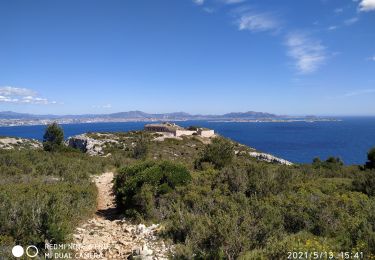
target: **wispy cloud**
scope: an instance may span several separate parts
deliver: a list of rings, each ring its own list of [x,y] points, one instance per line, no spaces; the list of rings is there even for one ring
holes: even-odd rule
[[[238,4],[246,2],[248,0],[217,0],[217,3],[225,4],[227,5]],[[197,5],[202,5],[206,3],[206,2],[210,2],[211,1],[203,0],[191,0]]]
[[[100,109],[108,109],[112,108],[112,104],[107,104],[103,105],[96,105],[92,106],[93,108]]]
[[[335,10],[334,8],[334,13],[339,14],[343,12],[345,10],[342,8],[336,8]]]
[[[30,89],[24,88],[20,88],[8,86],[2,86],[4,87],[0,87],[0,103],[4,103],[25,104],[39,104],[43,105],[52,104],[57,104],[57,102],[55,101],[49,101],[48,99],[44,98],[38,96],[36,92]]]
[[[375,9],[375,0],[361,0],[359,4],[359,10],[362,11],[374,11]]]
[[[359,17],[354,17],[344,20],[342,24],[340,25],[333,25],[328,27],[327,30],[332,31],[336,30],[344,26],[350,26],[358,22],[359,21]]]
[[[195,4],[200,5],[205,5],[204,10],[209,13],[211,13],[215,10],[210,7],[207,7],[206,5],[214,2],[217,4],[228,5],[241,4],[236,7],[230,9],[230,13],[234,18],[234,22],[240,31],[246,30],[254,32],[269,31],[277,31],[281,28],[281,24],[277,16],[274,12],[260,12],[248,5],[244,4],[248,0],[218,0],[214,1],[204,0],[192,0]]]
[[[326,59],[325,47],[319,40],[313,39],[303,33],[289,33],[286,38],[286,45],[288,48],[288,54],[295,62],[295,66],[300,73],[306,74],[311,73],[315,71],[323,64]]]
[[[358,22],[359,18],[358,17],[355,17],[348,19],[344,21],[344,24],[347,25],[351,25],[357,22]]]
[[[220,0],[225,4],[237,4],[246,2],[248,0]]]
[[[362,89],[349,91],[345,93],[334,96],[328,96],[325,98],[332,99],[340,99],[351,98],[359,96],[374,94],[375,94],[375,90],[374,88],[370,89],[372,88],[368,89]]]
[[[368,60],[373,61],[375,62],[375,55],[370,57],[369,56]]]
[[[345,93],[343,96],[346,97],[350,97],[363,95],[373,93],[375,93],[375,89],[361,89],[363,90],[358,90],[350,92]]]
[[[205,1],[206,0],[193,0],[194,3],[198,5],[203,5]]]
[[[204,7],[203,10],[207,13],[211,14],[215,12],[215,9],[210,7]]]
[[[295,61],[295,66],[300,73],[305,74],[314,72],[327,60],[326,47],[322,44],[320,40],[312,38],[308,34],[300,33],[286,33],[279,15],[276,11],[261,11],[257,10],[252,6],[245,4],[240,4],[229,11],[231,15],[234,19],[234,23],[239,31],[262,32],[279,33],[278,35],[284,35],[283,38],[286,39],[285,44],[287,47],[287,54]],[[232,4],[245,2],[245,0],[216,0],[216,2],[220,2],[226,4]],[[192,0],[199,5],[209,3],[209,0]],[[332,25],[326,29],[329,30],[335,30],[339,28],[339,25]],[[339,8],[334,11],[338,13],[343,12],[343,8]],[[356,21],[347,21],[353,23]]]
[[[338,26],[331,26],[327,28],[329,29],[327,30],[331,30],[330,31],[338,29]]]
[[[239,14],[239,16],[236,20],[236,24],[237,24],[239,30],[248,30],[253,32],[270,31],[275,31],[279,29],[280,29],[280,24],[279,22],[272,13],[263,12],[263,13],[251,11],[247,11],[247,12]]]

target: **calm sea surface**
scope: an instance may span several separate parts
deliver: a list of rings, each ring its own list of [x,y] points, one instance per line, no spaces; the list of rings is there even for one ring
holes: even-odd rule
[[[261,151],[273,154],[280,157],[298,163],[311,162],[314,157],[319,157],[324,159],[331,155],[341,157],[346,164],[363,164],[366,159],[366,154],[369,149],[375,145],[375,117],[363,117],[359,118],[342,118],[342,121],[334,122],[316,122],[312,123],[302,122],[274,123],[224,123],[200,121],[193,121],[177,122],[181,126],[198,125],[214,129],[219,134],[255,148]],[[126,123],[105,123],[73,124],[63,125],[64,131],[66,137],[87,132],[116,132],[142,129],[145,123],[143,122],[128,122]],[[22,126],[18,127],[0,127],[0,136],[14,136],[28,138],[33,138],[41,140],[45,126]]]

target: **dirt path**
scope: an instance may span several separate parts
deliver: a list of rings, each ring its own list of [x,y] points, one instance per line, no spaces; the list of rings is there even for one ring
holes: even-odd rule
[[[115,175],[111,172],[107,172],[95,178],[94,180],[98,189],[97,208],[97,215],[102,218],[116,220],[114,219],[119,218],[115,203],[115,199],[114,195],[112,191],[112,183],[114,176]]]
[[[93,179],[98,189],[97,211],[95,217],[89,220],[81,226],[77,228],[75,234],[73,234],[74,242],[77,246],[77,253],[81,259],[126,259],[130,256],[138,257],[140,259],[166,259],[169,250],[162,241],[157,238],[156,234],[158,230],[158,225],[154,225],[147,227],[144,225],[134,225],[124,219],[115,208],[115,198],[112,192],[112,183],[114,176],[113,172],[107,172]]]

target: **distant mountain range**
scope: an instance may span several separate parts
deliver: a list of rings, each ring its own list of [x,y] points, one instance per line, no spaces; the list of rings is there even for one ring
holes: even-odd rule
[[[71,115],[54,115],[50,114],[44,115],[40,115],[24,113],[19,113],[11,111],[0,112],[0,127],[7,126],[45,125],[54,122],[54,121],[60,124],[95,123],[116,122],[148,122],[175,121],[200,120],[220,122],[283,122],[304,121],[308,122],[325,121],[337,121],[337,119],[327,118],[328,117],[305,116],[296,116],[278,115],[269,113],[249,111],[247,112],[235,112],[219,115],[205,115],[197,114],[193,115],[185,112],[163,113],[157,114],[146,113],[141,111],[132,111],[107,114],[93,114]]]
[[[155,120],[202,120],[245,119],[267,119],[288,118],[288,116],[282,116],[269,113],[249,111],[247,112],[234,112],[221,115],[192,115],[188,113],[182,112],[155,114],[146,113],[141,111],[134,111],[122,112],[107,114],[94,114],[72,115],[37,115],[24,113],[20,113],[9,111],[0,112],[0,119],[34,120],[61,119],[81,119],[100,118],[107,119],[148,120],[146,119]]]

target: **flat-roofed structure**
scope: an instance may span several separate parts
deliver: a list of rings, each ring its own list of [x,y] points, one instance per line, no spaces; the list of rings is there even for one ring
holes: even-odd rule
[[[192,135],[198,135],[204,137],[209,137],[207,138],[214,136],[214,130],[212,130],[204,128],[198,128],[195,130],[186,129],[173,123],[172,123],[164,122],[166,123],[148,124],[143,127],[147,131],[165,133],[169,133],[177,137],[179,137],[185,135],[189,136]]]
[[[214,136],[215,132],[214,134],[214,130],[204,128],[200,128],[197,130],[197,134],[203,137],[207,137],[208,138]]]
[[[157,124],[149,124],[145,125],[144,129],[147,131],[160,132],[164,132],[175,133],[175,131],[179,130],[183,130],[185,129],[173,123],[159,123]]]

